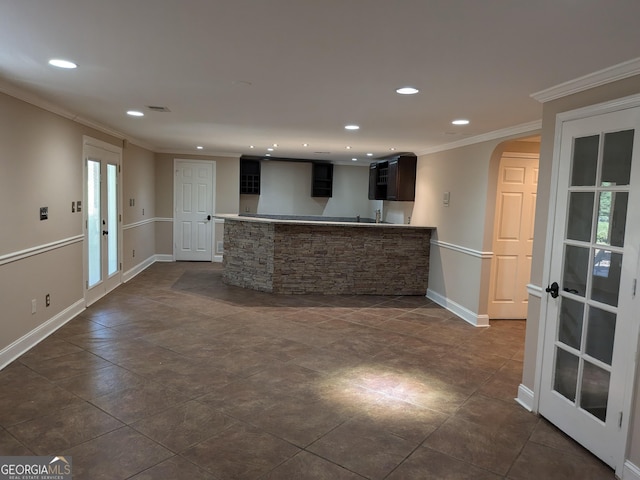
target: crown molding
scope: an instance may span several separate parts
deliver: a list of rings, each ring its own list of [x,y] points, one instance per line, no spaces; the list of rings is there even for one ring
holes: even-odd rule
[[[640,57],[606,68],[543,90],[529,95],[534,99],[542,103],[557,99],[593,88],[640,74]]]
[[[75,113],[49,101],[31,92],[17,86],[9,82],[4,79],[0,78],[0,92],[27,103],[80,124],[116,138],[120,140],[125,140],[130,143],[154,152],[156,151],[155,147],[139,139],[133,137],[94,121],[80,116]]]
[[[510,137],[527,133],[528,134],[532,134],[542,129],[542,120],[537,120],[531,122],[510,127],[467,138],[462,140],[436,146],[420,152],[416,152],[417,156],[425,155],[453,149],[488,141]]]
[[[209,152],[205,150],[177,149],[155,149],[154,152],[160,154],[182,155],[186,155],[200,158],[211,157],[234,158],[239,159],[242,154],[238,153],[222,152]]]

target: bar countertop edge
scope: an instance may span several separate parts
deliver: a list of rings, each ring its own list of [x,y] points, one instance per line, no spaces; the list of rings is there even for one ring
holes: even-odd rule
[[[298,225],[318,225],[335,226],[354,227],[377,228],[390,228],[413,229],[435,229],[435,227],[406,224],[380,223],[339,222],[333,221],[311,220],[302,220],[280,219],[243,216],[236,214],[216,214],[212,217],[219,219],[249,222],[281,224]]]

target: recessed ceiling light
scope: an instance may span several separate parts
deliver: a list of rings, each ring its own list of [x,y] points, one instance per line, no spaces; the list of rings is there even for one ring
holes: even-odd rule
[[[351,149],[353,147],[349,146],[344,147],[347,149]]]
[[[352,158],[352,162],[353,160],[354,162],[358,160],[357,158]]]
[[[144,116],[144,113],[140,111],[134,110],[129,110],[128,112],[127,110],[127,114],[131,116],[140,117]]]
[[[253,149],[255,148],[254,145],[250,145],[250,148]]]
[[[411,95],[415,94],[419,92],[419,90],[413,87],[403,87],[396,89],[397,94],[407,95]]]
[[[270,152],[273,151],[275,150],[272,148],[269,148],[266,150]]]
[[[390,151],[394,151],[397,149],[394,147],[389,148]]]
[[[59,68],[68,69],[73,69],[77,68],[77,64],[73,62],[67,60],[59,59],[51,59],[48,63],[52,66]]]
[[[346,125],[344,128],[348,130],[358,130],[360,127],[357,125]]]
[[[304,147],[308,147],[308,143],[305,143],[301,145]]]
[[[367,153],[366,155],[370,157],[373,156],[373,153]]]
[[[454,125],[466,125],[470,123],[470,121],[466,119],[457,119],[451,122]]]
[[[274,142],[273,147],[278,147],[278,145],[279,144],[275,143]]]
[[[205,147],[202,146],[196,146],[196,149],[201,150]]]
[[[264,155],[267,157],[270,157],[272,155],[268,153]]]

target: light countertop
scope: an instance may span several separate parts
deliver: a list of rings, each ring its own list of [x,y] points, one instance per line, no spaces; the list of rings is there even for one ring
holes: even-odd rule
[[[268,218],[257,216],[246,216],[235,214],[217,214],[213,216],[218,219],[263,223],[286,224],[295,225],[321,225],[332,226],[376,228],[425,229],[435,229],[435,227],[413,225],[407,224],[377,223],[373,222],[339,221],[331,221],[323,220],[319,216],[317,220],[311,220],[301,216],[301,219]]]

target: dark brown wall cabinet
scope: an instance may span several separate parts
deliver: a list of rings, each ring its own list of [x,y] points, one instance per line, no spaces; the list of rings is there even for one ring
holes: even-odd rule
[[[369,199],[400,201],[414,201],[415,197],[415,187],[417,158],[413,155],[402,155],[385,161],[374,162],[370,165],[369,188]]]
[[[375,162],[370,164],[369,177],[369,193],[368,198],[371,200],[385,200],[387,196],[388,170],[388,164],[385,160],[384,162]]]
[[[258,160],[240,159],[240,194],[253,194],[260,195],[260,161]]]
[[[325,163],[312,163],[312,197],[332,197],[333,171],[333,164]]]

